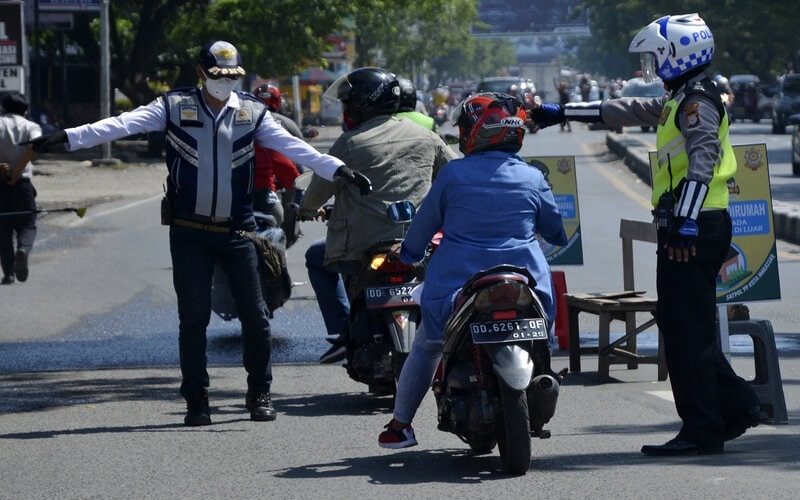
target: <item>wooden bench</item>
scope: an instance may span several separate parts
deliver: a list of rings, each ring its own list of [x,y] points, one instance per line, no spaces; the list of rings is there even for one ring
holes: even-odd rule
[[[655,226],[650,222],[620,219],[620,236],[622,243],[623,277],[623,290],[619,291],[584,293],[565,293],[569,322],[569,349],[570,371],[576,373],[581,371],[580,358],[581,354],[598,354],[598,381],[602,383],[610,380],[609,369],[611,364],[627,364],[628,369],[636,369],[640,363],[658,364],[658,380],[665,380],[667,376],[666,362],[663,350],[663,343],[660,332],[658,338],[658,353],[654,356],[643,356],[638,353],[637,344],[637,335],[655,324],[656,297],[646,296],[644,291],[636,291],[634,281],[633,241],[657,243]],[[599,323],[599,334],[598,347],[580,347],[579,316],[581,312],[597,315]],[[621,321],[625,323],[625,335],[610,343],[610,325],[612,321]],[[637,325],[636,313],[645,313],[650,316],[646,321]]]

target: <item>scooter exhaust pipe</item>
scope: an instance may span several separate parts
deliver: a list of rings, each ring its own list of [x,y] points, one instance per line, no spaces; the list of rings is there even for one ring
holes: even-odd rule
[[[551,375],[544,374],[534,377],[527,391],[531,434],[542,439],[550,438],[550,431],[542,429],[543,427],[555,414],[560,387],[559,382]]]

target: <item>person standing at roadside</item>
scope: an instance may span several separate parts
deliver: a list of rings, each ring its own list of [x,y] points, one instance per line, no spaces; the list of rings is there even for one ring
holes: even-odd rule
[[[563,106],[567,104],[571,101],[571,97],[569,87],[567,81],[562,81],[558,84],[557,89],[559,96],[559,104]],[[571,133],[571,126],[570,121],[566,120],[559,124],[561,132],[567,131]]]
[[[13,92],[4,96],[2,100],[3,113],[0,117],[0,183],[0,263],[3,274],[1,284],[12,284],[17,280],[24,283],[28,277],[28,258],[32,250],[36,234],[36,190],[32,183],[33,167],[31,160],[36,156],[32,147],[18,144],[41,136],[41,129],[39,125],[25,118],[28,110],[28,103],[26,98],[18,92]],[[14,215],[2,215],[13,212],[30,212]],[[15,252],[14,241],[15,234],[17,243]]]
[[[208,395],[209,379],[207,370],[206,331],[211,312],[211,287],[215,262],[219,262],[228,280],[242,326],[243,362],[247,375],[246,407],[253,421],[272,421],[277,417],[270,394],[272,378],[271,363],[272,342],[267,307],[262,293],[258,256],[252,241],[242,233],[255,230],[252,189],[254,165],[253,143],[277,150],[292,160],[305,165],[327,180],[341,179],[355,183],[362,194],[369,193],[369,180],[347,168],[341,160],[320,153],[302,140],[291,135],[270,116],[264,103],[249,93],[234,91],[244,73],[239,52],[229,41],[213,41],[200,48],[196,71],[202,86],[171,90],[150,103],[115,117],[53,133],[32,141],[35,150],[70,150],[90,147],[134,134],[166,130],[167,152],[167,202],[162,207],[162,223],[169,225],[170,246],[179,320],[179,346],[182,380],[180,392],[188,404],[184,424],[188,426],[211,425]]]
[[[643,78],[648,81],[660,76],[669,94],[654,98],[624,98],[569,105],[543,104],[531,111],[531,118],[539,126],[553,125],[568,120],[626,126],[655,125],[658,165],[653,181],[652,202],[658,230],[657,270],[657,323],[663,335],[667,366],[676,407],[682,426],[676,437],[664,444],[643,446],[641,452],[648,455],[690,455],[723,453],[725,441],[734,439],[767,418],[752,387],[734,372],[718,345],[715,321],[717,275],[729,251],[732,237],[732,221],[727,209],[729,198],[727,183],[735,174],[737,166],[729,135],[729,118],[723,105],[718,87],[705,75],[715,50],[714,37],[703,19],[695,14],[662,17],[642,29],[631,42],[629,51],[641,54]]]

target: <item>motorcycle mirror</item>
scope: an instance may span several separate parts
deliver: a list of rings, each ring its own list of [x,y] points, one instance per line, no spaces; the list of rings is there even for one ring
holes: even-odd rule
[[[457,135],[451,134],[445,134],[443,138],[446,143],[452,145],[452,144],[456,144],[459,142],[459,138]]]
[[[399,223],[407,223],[412,220],[416,212],[415,206],[409,200],[402,200],[391,204],[387,209],[387,216],[392,222]]]

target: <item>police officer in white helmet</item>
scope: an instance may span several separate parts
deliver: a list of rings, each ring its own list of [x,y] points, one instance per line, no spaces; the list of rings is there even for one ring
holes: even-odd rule
[[[656,98],[626,98],[577,104],[544,104],[531,111],[531,119],[540,127],[561,123],[565,120],[625,126],[656,126],[658,166],[653,181],[652,202],[658,230],[657,273],[657,323],[663,336],[668,370],[676,407],[682,425],[676,437],[662,445],[645,445],[641,451],[648,455],[690,455],[723,453],[724,442],[737,437],[766,419],[756,394],[744,380],[736,375],[718,345],[715,322],[717,274],[728,253],[732,235],[731,219],[727,210],[728,198],[727,181],[734,176],[737,166],[729,136],[729,120],[717,87],[705,74],[715,50],[713,34],[702,18],[694,14],[661,17],[642,29],[631,42],[629,52],[640,53],[644,80],[652,81],[657,75],[664,82],[665,96]]]

